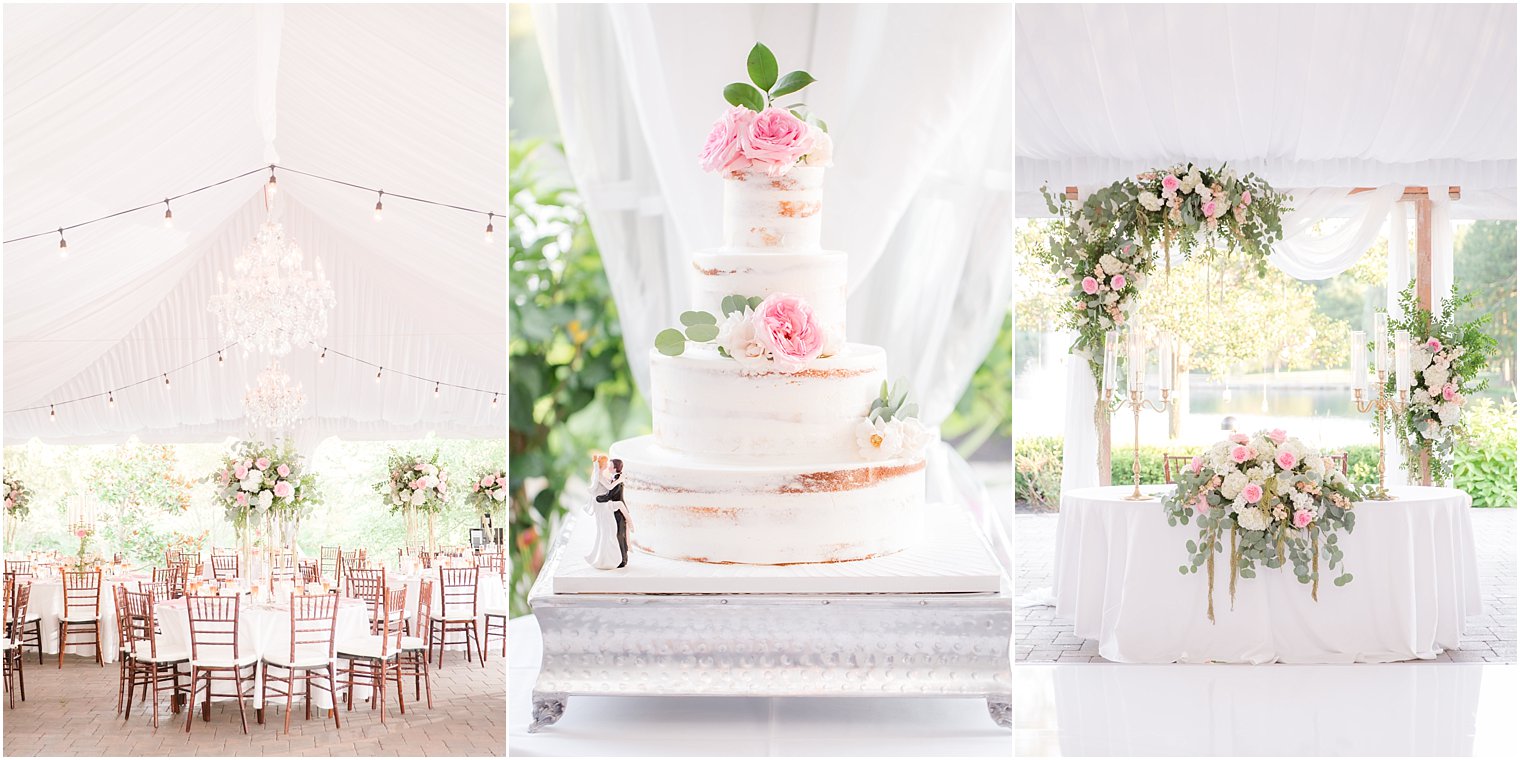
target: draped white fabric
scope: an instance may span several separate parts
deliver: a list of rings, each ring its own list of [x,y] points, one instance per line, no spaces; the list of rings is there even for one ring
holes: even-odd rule
[[[1036,189],[1042,184],[1099,186],[1149,168],[1187,160],[1260,173],[1277,188],[1461,184],[1464,193],[1453,212],[1459,218],[1515,218],[1516,134],[1516,13],[1514,5],[1425,3],[1402,5],[1303,4],[1123,5],[1021,4],[1016,8],[1018,126],[1015,135],[1017,211],[1020,216],[1046,215]]]
[[[829,171],[823,245],[850,254],[849,338],[886,347],[896,376],[905,374],[920,400],[926,422],[936,423],[950,412],[994,338],[1011,296],[1008,131],[1010,127],[1008,8],[995,6],[782,5],[541,5],[534,12],[572,172],[583,196],[620,309],[631,367],[642,386],[647,382],[647,346],[686,307],[691,254],[720,240],[721,192],[719,180],[701,172],[694,157],[711,123],[723,106],[721,87],[743,76],[743,56],[757,38],[773,48],[784,69],[805,68],[821,80],[803,93],[813,109],[827,119],[836,145],[836,167]]]
[[[1318,280],[1331,278],[1351,267],[1368,249],[1382,230],[1383,224],[1404,190],[1403,185],[1387,185],[1366,193],[1350,194],[1351,188],[1322,188],[1290,192],[1292,210],[1282,219],[1283,239],[1274,245],[1269,261],[1290,276],[1300,280]],[[1317,233],[1315,227],[1337,216],[1345,220],[1328,232]]]
[[[505,205],[505,15],[500,6],[137,6],[8,6],[5,10],[5,237],[10,238],[84,220],[219,180],[276,160],[297,169],[442,201],[499,212]],[[59,259],[56,235],[5,245],[5,410],[94,393],[181,365],[220,346],[206,299],[263,216],[259,174],[174,202],[174,229],[163,229],[161,207],[68,232],[70,257]],[[443,381],[505,391],[505,256],[481,243],[485,217],[388,198],[384,223],[369,218],[374,199],[363,192],[281,173],[277,211],[309,258],[321,257],[338,299],[326,342],[335,349]],[[59,407],[59,422],[49,424],[46,411],[5,415],[5,440],[116,441],[136,432],[146,440],[215,440],[244,433],[240,399],[264,360],[235,353],[220,372],[213,363],[174,376],[171,393],[151,384],[117,394],[114,413],[101,401]],[[309,436],[334,433],[381,438],[425,435],[500,437],[505,399],[493,413],[489,396],[444,391],[435,402],[431,387],[392,376],[376,387],[372,370],[298,349],[283,364],[308,395]]]
[[[1067,382],[1063,444],[1062,492],[1099,485],[1098,451],[1098,439],[1094,418],[1098,396],[1098,379],[1094,377],[1087,358],[1069,352],[1065,358]]]

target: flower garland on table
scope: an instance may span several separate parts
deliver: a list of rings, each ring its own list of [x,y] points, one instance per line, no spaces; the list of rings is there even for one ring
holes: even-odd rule
[[[1239,176],[1227,167],[1212,170],[1187,163],[1119,180],[1089,196],[1080,206],[1063,196],[1041,189],[1050,212],[1056,216],[1055,229],[1038,256],[1069,285],[1070,300],[1063,309],[1068,325],[1078,333],[1072,350],[1087,358],[1095,378],[1100,376],[1105,333],[1123,326],[1152,274],[1160,254],[1157,248],[1178,245],[1185,256],[1241,252],[1263,273],[1272,244],[1282,238],[1282,215],[1288,210],[1287,199],[1254,174]]]
[[[683,355],[687,342],[714,344],[721,356],[735,360],[746,370],[771,371],[792,374],[806,370],[814,360],[839,354],[844,346],[843,335],[835,328],[826,328],[819,323],[811,307],[799,297],[784,293],[773,293],[763,298],[734,295],[725,297],[720,304],[724,319],[705,311],[687,311],[679,318],[685,330],[669,328],[656,335],[655,347],[662,355],[673,356]]]
[[[1454,446],[1467,435],[1462,412],[1470,395],[1487,387],[1487,381],[1478,379],[1497,349],[1497,342],[1482,330],[1489,320],[1489,314],[1465,323],[1457,320],[1455,311],[1470,301],[1470,295],[1453,290],[1437,315],[1420,307],[1415,291],[1415,282],[1411,282],[1398,296],[1399,315],[1389,314],[1388,327],[1389,335],[1398,330],[1407,330],[1411,338],[1410,361],[1413,372],[1413,384],[1403,414],[1388,415],[1406,462],[1415,462],[1422,453],[1429,453],[1430,473],[1433,482],[1443,482],[1452,477]],[[1398,390],[1396,373],[1390,373],[1386,380],[1386,391],[1396,399]]]
[[[215,500],[222,507],[227,518],[239,532],[246,532],[253,523],[249,520],[269,516],[285,519],[301,519],[322,501],[315,474],[306,471],[306,463],[290,444],[280,447],[254,441],[239,441],[223,460],[220,468],[206,479],[216,488]]]
[[[747,62],[747,71],[752,83],[733,83],[724,87],[723,96],[731,107],[715,121],[699,155],[702,170],[726,175],[735,172],[760,171],[771,177],[785,176],[796,165],[827,167],[832,165],[833,146],[826,123],[812,115],[804,104],[796,103],[783,107],[775,107],[773,99],[798,92],[817,80],[805,71],[794,71],[778,77],[779,69],[773,52],[758,42],[751,50]]]
[[[1215,555],[1223,551],[1223,533],[1229,532],[1230,592],[1233,607],[1237,577],[1254,579],[1258,561],[1273,570],[1291,562],[1298,582],[1312,585],[1311,595],[1317,602],[1322,556],[1331,570],[1344,563],[1337,534],[1354,530],[1353,504],[1364,496],[1322,453],[1279,429],[1250,436],[1238,434],[1216,444],[1180,472],[1177,488],[1162,501],[1169,525],[1188,524],[1191,517],[1198,522],[1198,539],[1185,542],[1190,562],[1178,567],[1183,576],[1206,568],[1208,583],[1208,618],[1214,620]],[[1353,581],[1352,573],[1344,572],[1333,580],[1337,587]]]
[[[32,496],[31,492],[20,479],[7,475],[3,480],[5,493],[4,502],[7,517],[13,520],[22,520],[29,514],[29,506]]]

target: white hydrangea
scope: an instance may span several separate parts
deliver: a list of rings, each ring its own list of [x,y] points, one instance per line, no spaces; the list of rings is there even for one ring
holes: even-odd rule
[[[1423,376],[1425,383],[1430,390],[1432,394],[1438,393],[1441,388],[1448,382],[1449,376],[1449,372],[1446,368],[1431,366],[1423,371]]]
[[[1292,491],[1289,495],[1290,500],[1296,510],[1314,510],[1314,500],[1309,494],[1299,491]]]
[[[1161,198],[1149,191],[1142,191],[1138,198],[1140,204],[1147,210],[1152,212],[1156,212],[1161,210],[1164,204]]]
[[[1425,388],[1416,386],[1410,395],[1410,399],[1413,404],[1418,405],[1428,405],[1432,403],[1433,399],[1431,395]]]
[[[1303,461],[1307,469],[1311,472],[1323,472],[1326,468],[1326,460],[1316,453],[1306,456]]]
[[[1245,473],[1234,471],[1227,474],[1224,478],[1220,488],[1221,495],[1227,499],[1235,499],[1250,480]]]
[[[1444,402],[1437,405],[1435,409],[1442,425],[1449,426],[1456,424],[1460,416],[1461,407],[1453,402]]]
[[[1432,357],[1432,353],[1423,345],[1415,345],[1410,352],[1410,360],[1413,371],[1418,372],[1422,372],[1431,365]]]
[[[1123,263],[1116,257],[1107,253],[1100,256],[1098,263],[1102,268],[1104,272],[1111,275],[1120,273],[1124,267]]]
[[[1246,530],[1257,531],[1265,530],[1269,523],[1266,515],[1259,507],[1249,507],[1238,511],[1236,518],[1237,525]]]
[[[1197,187],[1196,192],[1199,197],[1201,202],[1208,202],[1212,197],[1212,190],[1207,186],[1201,185]]]

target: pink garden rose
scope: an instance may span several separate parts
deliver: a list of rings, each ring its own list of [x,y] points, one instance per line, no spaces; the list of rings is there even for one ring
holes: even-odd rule
[[[236,479],[240,481],[246,478],[248,469],[244,464],[240,464],[235,468],[234,472]]]
[[[508,481],[507,477],[503,475],[497,478],[496,483],[499,486],[504,487],[508,485]]]
[[[239,490],[234,497],[237,504],[244,507],[248,506],[249,501],[247,493]]]
[[[1284,470],[1290,470],[1297,464],[1297,459],[1291,451],[1285,450],[1279,450],[1275,458],[1277,465]]]
[[[1180,185],[1180,181],[1174,174],[1167,174],[1161,181],[1163,196],[1170,196],[1176,192]]]
[[[1242,206],[1249,206],[1251,202],[1251,193],[1248,191],[1243,191],[1241,198],[1241,202],[1240,200]]]
[[[1202,467],[1202,460],[1200,456],[1194,456],[1189,465],[1190,470],[1194,475],[1201,473]]]
[[[785,175],[796,163],[798,159],[812,149],[815,139],[812,128],[785,109],[768,108],[754,117],[748,128],[739,134],[739,143],[743,156],[752,162],[763,166],[770,177]]]
[[[1217,216],[1218,205],[1215,201],[1211,200],[1206,202],[1202,205],[1202,211],[1205,216],[1211,218]]]
[[[1292,518],[1292,523],[1295,528],[1306,528],[1312,521],[1313,517],[1312,513],[1307,510],[1300,509],[1294,512]]]
[[[287,499],[293,495],[294,489],[292,485],[287,481],[279,481],[274,487],[273,492],[275,497]]]
[[[258,470],[263,471],[268,469],[270,465],[270,460],[264,457],[259,457],[255,463]]]
[[[1229,440],[1234,443],[1241,445],[1245,445],[1249,442],[1249,438],[1246,434],[1237,433],[1229,437]]]
[[[1089,295],[1095,295],[1098,291],[1099,287],[1099,283],[1094,277],[1088,276],[1083,279],[1081,285],[1083,292]]]
[[[1206,514],[1210,508],[1206,496],[1202,491],[1197,496],[1193,505],[1193,507],[1198,514]]]
[[[740,106],[732,106],[715,121],[699,156],[700,165],[704,171],[720,173],[749,167],[751,161],[742,154],[740,141],[742,136],[748,132],[755,116],[754,112]]]
[[[280,477],[288,477],[291,471],[289,466],[286,464],[280,464],[276,469],[276,471]]]
[[[1263,489],[1259,484],[1249,483],[1242,489],[1241,494],[1248,503],[1254,504],[1259,502],[1263,495]]]
[[[1231,460],[1238,464],[1246,462],[1252,458],[1250,451],[1246,446],[1236,446],[1231,450],[1230,455]]]
[[[1431,337],[1426,343],[1426,347],[1433,352],[1439,352],[1442,348],[1442,344],[1437,338]]]
[[[1444,400],[1449,402],[1455,400],[1457,394],[1455,386],[1450,383],[1446,383],[1441,390],[1441,395]]]
[[[752,316],[756,339],[770,354],[774,368],[782,372],[795,372],[803,369],[822,354],[827,337],[826,332],[818,323],[810,306],[802,298],[784,293],[772,293],[763,300]]]
[[[88,530],[84,528],[80,528],[75,531],[75,536],[81,539],[85,538],[88,533]]]
[[[1111,287],[1115,290],[1121,290],[1127,285],[1127,279],[1122,275],[1114,275],[1111,281]]]
[[[1287,434],[1285,430],[1281,429],[1274,429],[1267,434],[1268,438],[1274,442],[1274,444],[1280,445],[1287,439]]]

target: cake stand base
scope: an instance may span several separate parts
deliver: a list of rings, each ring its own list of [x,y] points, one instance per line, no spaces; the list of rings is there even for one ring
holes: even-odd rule
[[[1011,669],[1012,607],[1006,584],[995,591],[951,593],[575,593],[555,591],[556,572],[575,531],[589,523],[573,519],[563,529],[528,599],[542,631],[544,659],[533,693],[533,720],[528,731],[536,732],[561,720],[571,696],[934,697],[983,699],[994,722],[1011,728]],[[871,560],[854,563],[856,573],[872,573]]]

